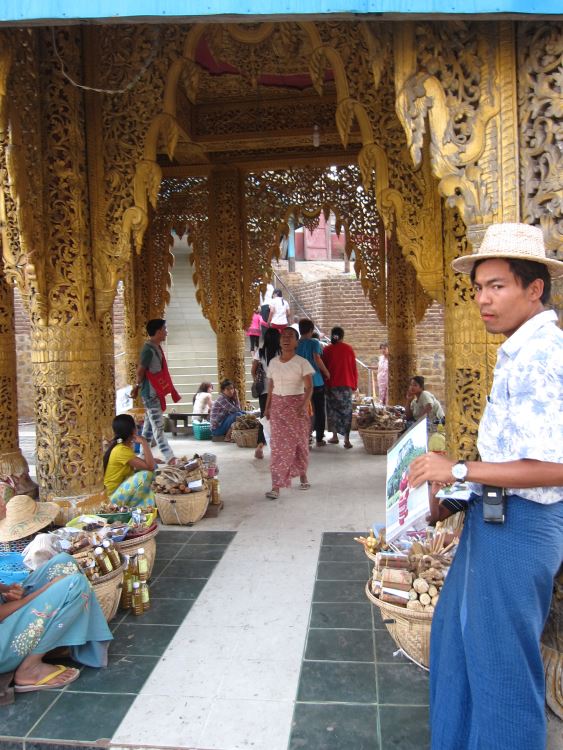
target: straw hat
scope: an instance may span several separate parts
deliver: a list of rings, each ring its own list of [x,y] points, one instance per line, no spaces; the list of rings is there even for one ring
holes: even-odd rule
[[[476,253],[458,258],[452,261],[452,267],[456,272],[470,274],[476,261],[495,258],[508,259],[519,259],[537,262],[546,266],[552,279],[563,276],[563,262],[555,259],[547,258],[545,248],[542,230],[537,227],[520,223],[502,223],[492,225],[487,228],[482,244]]]
[[[59,506],[54,503],[46,502],[37,502],[28,495],[17,495],[10,499],[6,506],[6,517],[0,521],[0,542],[10,542],[24,538],[42,529],[53,521],[59,512]]]

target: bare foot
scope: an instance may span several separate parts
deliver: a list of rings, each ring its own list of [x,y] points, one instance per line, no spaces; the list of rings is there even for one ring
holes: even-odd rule
[[[263,459],[263,450],[261,446],[260,446],[256,448],[254,453],[254,457],[258,459]]]
[[[344,446],[342,446],[346,449],[350,449],[354,447],[350,441],[346,441],[345,443],[344,441]]]

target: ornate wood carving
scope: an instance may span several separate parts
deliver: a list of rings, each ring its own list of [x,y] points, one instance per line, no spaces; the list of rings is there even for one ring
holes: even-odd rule
[[[541,226],[543,231],[547,250],[555,257],[563,258],[563,156],[561,131],[563,86],[561,75],[561,61],[563,54],[563,22],[554,20],[549,22],[527,23],[518,24],[518,60],[519,88],[518,92],[520,135],[520,180],[523,221]]]
[[[395,66],[396,108],[404,128],[413,163],[421,164],[424,135],[428,132],[433,173],[439,180],[439,189],[449,206],[457,206],[466,225],[518,220],[520,215],[517,185],[518,161],[517,142],[515,48],[512,23],[506,22],[462,22],[458,23],[422,22],[395,25]]]

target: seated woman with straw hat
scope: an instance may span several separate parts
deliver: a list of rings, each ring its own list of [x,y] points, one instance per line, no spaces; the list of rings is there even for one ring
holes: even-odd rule
[[[61,688],[79,678],[79,669],[45,663],[42,658],[55,648],[68,647],[73,660],[91,667],[105,667],[107,663],[107,652],[112,636],[91,586],[71,556],[61,553],[44,563],[27,577],[22,584],[0,584],[0,673],[15,671],[14,692],[28,692]],[[60,509],[55,503],[38,503],[28,496],[16,495],[6,505],[6,517],[0,521],[0,542],[10,542],[31,536],[52,523]]]

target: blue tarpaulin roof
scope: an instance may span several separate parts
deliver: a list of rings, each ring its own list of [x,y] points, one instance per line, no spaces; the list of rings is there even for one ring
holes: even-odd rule
[[[526,14],[559,15],[563,13],[563,0],[209,0],[205,2],[190,0],[89,0],[20,0],[14,2],[0,0],[0,22],[17,22],[59,20],[126,20],[185,18],[228,17],[232,20],[237,16],[243,21],[248,17],[296,16],[334,14],[417,14],[421,15],[448,14]]]

